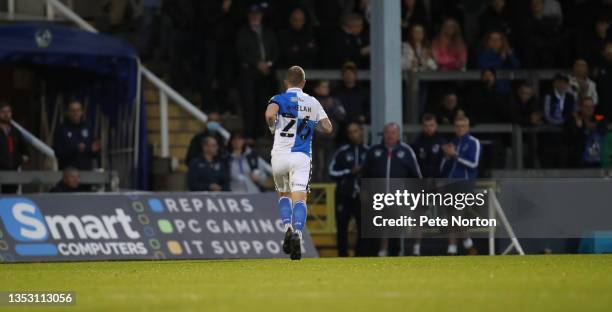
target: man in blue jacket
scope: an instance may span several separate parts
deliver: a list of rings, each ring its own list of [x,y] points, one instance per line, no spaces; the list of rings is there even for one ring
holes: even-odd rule
[[[391,179],[395,178],[402,179],[421,179],[422,175],[413,149],[407,144],[401,142],[401,132],[398,123],[390,123],[384,126],[383,135],[383,142],[371,147],[367,154],[362,173],[363,178],[378,178]],[[387,241],[383,240],[379,252],[381,256],[385,255],[396,256],[400,254],[400,239],[389,239],[386,247]],[[368,255],[372,256],[377,254],[371,254],[372,250],[379,246],[368,246],[367,251]]]
[[[220,158],[218,153],[219,149],[216,138],[212,136],[207,136],[202,139],[201,147],[203,153],[190,161],[187,177],[187,184],[189,191],[204,191],[213,192],[230,191],[228,171],[226,165],[226,161]]]
[[[460,116],[454,120],[454,129],[456,137],[449,143],[442,146],[445,156],[442,161],[441,166],[442,178],[446,177],[450,183],[446,186],[450,192],[473,192],[473,182],[477,177],[479,163],[482,149],[480,141],[469,134],[470,122],[467,117]],[[450,256],[458,254],[457,243],[457,235],[463,236],[463,246],[468,254],[476,254],[476,250],[473,245],[473,242],[466,231],[456,232],[449,232],[449,243],[447,252]],[[451,207],[450,214],[455,215],[460,215],[464,210],[459,211]]]
[[[56,129],[54,139],[54,149],[57,156],[59,169],[62,170],[69,167],[73,167],[79,170],[91,170],[94,166],[93,162],[97,159],[100,151],[100,141],[94,135],[93,129],[85,122],[83,106],[79,100],[72,100],[67,104],[66,120]]]
[[[348,228],[351,217],[354,217],[357,227],[357,240],[355,251],[355,256],[361,256],[364,240],[361,236],[361,229],[360,225],[361,219],[360,186],[359,182],[361,170],[369,147],[363,143],[363,128],[357,123],[353,122],[348,125],[346,130],[349,141],[349,144],[344,145],[337,150],[329,166],[329,174],[337,183],[335,196],[336,200],[336,212],[337,242],[338,256],[343,257],[348,256]]]

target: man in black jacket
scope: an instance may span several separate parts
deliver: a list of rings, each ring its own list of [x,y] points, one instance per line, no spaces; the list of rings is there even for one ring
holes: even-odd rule
[[[425,183],[428,187],[434,183],[433,179],[440,176],[440,168],[442,160],[444,156],[442,146],[448,142],[444,137],[437,132],[437,123],[435,115],[427,113],[422,118],[422,131],[411,145],[416,154],[423,178],[427,179]],[[416,232],[413,246],[412,255],[417,256],[421,255],[421,232]]]
[[[204,126],[203,130],[202,130],[194,135],[191,140],[185,157],[185,164],[188,166],[191,161],[192,160],[202,155],[202,141],[204,137],[211,136],[216,139],[219,146],[219,154],[221,158],[225,158],[227,154],[227,150],[225,148],[225,141],[226,141],[219,131],[220,127],[220,117],[219,113],[215,112],[210,112],[208,115],[208,120]]]
[[[335,35],[330,43],[329,53],[331,54],[327,65],[332,68],[336,68],[346,62],[354,62],[361,68],[369,68],[370,57],[369,32],[364,31],[364,18],[360,15],[353,12],[342,17],[341,28]]]
[[[17,170],[23,162],[27,162],[28,158],[28,151],[23,137],[19,131],[11,125],[12,115],[12,111],[10,105],[4,102],[0,102],[0,171],[5,170]],[[7,194],[16,193],[17,189],[17,185],[0,185],[1,193]]]
[[[228,171],[226,166],[226,162],[218,157],[219,147],[216,139],[211,136],[205,136],[202,141],[202,155],[195,158],[189,163],[188,177],[188,189],[191,191],[208,191],[213,192],[230,191],[229,182]]]
[[[486,69],[481,71],[481,80],[478,86],[473,89],[468,98],[469,100],[467,114],[470,118],[470,120],[474,120],[473,124],[491,124],[511,122],[511,112],[509,102],[506,96],[498,91],[496,87],[498,82],[495,71],[491,69]],[[486,170],[491,169],[499,169],[505,167],[505,154],[504,141],[505,137],[501,134],[483,134],[479,138],[487,142],[481,167]]]
[[[245,125],[245,132],[252,138],[258,137],[264,133],[264,124],[260,122],[258,118],[254,118],[254,116],[261,116],[264,114],[268,97],[276,87],[275,70],[279,57],[279,49],[277,40],[272,30],[265,27],[262,23],[265,7],[262,3],[249,6],[248,19],[248,24],[237,33],[236,49],[241,68],[239,72],[240,76],[242,103],[243,114],[242,114]]]
[[[368,151],[362,172],[363,178],[376,178],[391,179],[395,178],[406,179],[418,179],[422,178],[421,172],[413,149],[408,145],[401,142],[401,132],[398,123],[390,123],[384,126],[383,135],[383,143],[372,146]],[[386,241],[384,239],[378,255],[388,255],[395,256],[400,255],[400,239],[388,239],[388,246],[385,246]],[[367,251],[368,256],[376,255],[377,246],[368,246]],[[371,248],[376,248],[373,255]]]
[[[305,12],[299,7],[292,10],[289,20],[289,28],[279,33],[279,39],[281,54],[281,64],[288,67],[297,64],[304,68],[313,68],[318,52],[318,45],[314,36],[314,32],[307,22]]]
[[[367,152],[368,148],[363,142],[363,131],[361,126],[356,123],[350,123],[347,127],[347,135],[349,140],[349,144],[344,145],[337,150],[329,166],[329,175],[337,182],[336,191],[336,212],[337,242],[338,256],[343,257],[348,256],[348,227],[351,217],[354,217],[357,227],[357,242],[355,250],[355,256],[362,256],[362,242],[360,226],[361,218],[361,209],[359,191],[360,191],[359,180],[360,174]]]
[[[62,180],[61,180],[49,191],[52,193],[66,193],[83,192],[87,192],[91,190],[91,189],[85,186],[81,185],[80,180],[80,174],[79,170],[73,167],[68,167],[64,169],[63,174]]]
[[[82,170],[91,170],[93,167],[93,162],[97,157],[100,150],[100,141],[94,137],[94,133],[92,129],[84,120],[84,115],[82,103],[77,100],[73,100],[68,103],[67,109],[66,120],[56,129],[54,137],[54,148],[58,161],[59,170],[69,167],[73,167]]]
[[[422,131],[411,145],[415,152],[424,178],[435,178],[439,176],[440,165],[444,155],[441,147],[446,143],[444,137],[437,132],[437,124],[435,116],[431,114],[425,114],[422,119]]]

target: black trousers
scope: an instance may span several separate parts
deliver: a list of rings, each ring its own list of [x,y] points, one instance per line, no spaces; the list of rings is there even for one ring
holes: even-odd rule
[[[355,219],[357,225],[358,239],[357,247],[355,248],[357,251],[359,244],[361,237],[360,225],[361,221],[361,212],[360,214],[361,206],[359,197],[353,198],[349,196],[343,196],[339,194],[336,194],[336,210],[337,242],[338,256],[343,257],[348,256],[348,226],[352,217]]]

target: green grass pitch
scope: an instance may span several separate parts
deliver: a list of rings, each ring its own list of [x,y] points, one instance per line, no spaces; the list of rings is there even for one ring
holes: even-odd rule
[[[0,310],[71,311],[274,311],[556,311],[612,311],[612,255],[555,255],[550,256],[403,257],[399,258],[337,258],[305,259],[299,262],[282,259],[264,260],[153,261],[69,263],[0,264],[0,291],[29,290],[70,290],[76,292],[76,306],[16,307],[12,309],[0,305]]]

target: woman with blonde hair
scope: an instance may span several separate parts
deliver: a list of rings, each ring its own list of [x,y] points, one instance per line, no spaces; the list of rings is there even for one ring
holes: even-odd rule
[[[438,36],[433,40],[432,45],[433,56],[440,70],[464,70],[466,66],[467,56],[467,51],[465,43],[462,37],[460,27],[457,21],[453,18],[447,18],[443,22]]]

